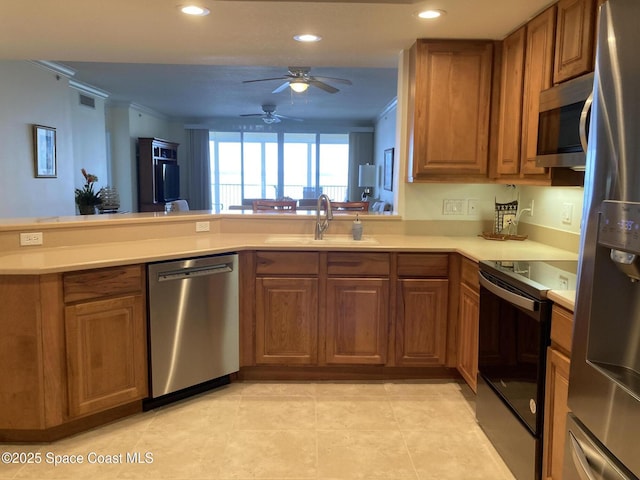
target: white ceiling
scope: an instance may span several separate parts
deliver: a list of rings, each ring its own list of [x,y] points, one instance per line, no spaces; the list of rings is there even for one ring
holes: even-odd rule
[[[212,13],[205,17],[186,17],[175,8],[184,0],[79,0],[18,2],[14,0],[0,0],[0,59],[38,59],[59,61],[77,69],[76,79],[106,90],[116,99],[132,101],[170,115],[191,118],[230,116],[259,112],[262,103],[276,103],[278,113],[303,118],[343,118],[349,111],[354,118],[373,118],[395,95],[396,68],[400,51],[410,47],[416,38],[501,38],[553,2],[549,0],[441,0],[333,1],[203,0]],[[271,95],[279,81],[242,84],[242,80],[285,75],[288,66],[312,66],[312,74],[348,78],[355,83],[351,86],[334,85],[342,90],[334,95],[315,89],[300,97],[292,97],[288,91]],[[447,15],[436,21],[419,20],[413,14],[423,6],[447,10]],[[324,39],[316,44],[301,44],[291,39],[297,33],[317,33]]]

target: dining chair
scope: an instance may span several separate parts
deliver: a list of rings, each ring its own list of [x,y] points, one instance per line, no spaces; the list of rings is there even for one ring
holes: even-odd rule
[[[344,211],[369,211],[369,201],[338,202],[333,202],[332,200],[331,205],[333,210]]]
[[[252,205],[254,212],[261,211],[268,211],[291,212],[295,212],[297,203],[295,200],[277,200],[259,199],[257,200],[253,200]]]

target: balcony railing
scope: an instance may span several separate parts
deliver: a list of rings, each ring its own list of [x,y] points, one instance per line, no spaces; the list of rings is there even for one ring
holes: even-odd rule
[[[296,200],[304,198],[317,198],[316,193],[324,193],[328,195],[330,199],[337,201],[345,201],[348,189],[348,185],[323,185],[317,190],[312,187],[304,185],[284,185],[284,196],[289,197]],[[211,184],[212,198],[212,209],[217,210],[224,210],[228,209],[232,206],[239,206],[243,205],[242,187],[241,184]],[[276,187],[268,184],[263,191],[269,192],[265,195],[260,194],[263,190],[262,185],[251,185],[245,184],[245,198],[275,198]],[[216,190],[219,195],[216,197]]]

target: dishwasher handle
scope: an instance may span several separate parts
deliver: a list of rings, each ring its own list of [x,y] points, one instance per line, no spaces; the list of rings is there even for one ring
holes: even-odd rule
[[[499,286],[494,283],[481,272],[479,272],[479,282],[481,286],[500,298],[512,304],[532,312],[536,311],[536,303],[535,301],[512,292]]]
[[[200,267],[183,268],[183,269],[161,272],[159,272],[157,278],[159,282],[177,280],[182,280],[197,277],[233,272],[232,263],[223,263],[225,264],[212,265]]]

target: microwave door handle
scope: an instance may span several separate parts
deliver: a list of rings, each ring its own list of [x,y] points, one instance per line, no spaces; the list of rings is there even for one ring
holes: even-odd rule
[[[591,110],[593,99],[593,90],[588,97],[585,102],[580,116],[579,129],[580,140],[583,150],[586,155],[588,144],[587,119],[590,110]]]
[[[480,272],[479,273],[479,284],[495,295],[504,300],[512,304],[532,312],[536,310],[534,301],[530,299],[523,297],[503,288],[502,288],[495,284]]]

